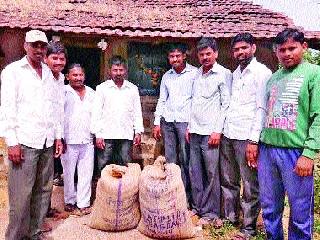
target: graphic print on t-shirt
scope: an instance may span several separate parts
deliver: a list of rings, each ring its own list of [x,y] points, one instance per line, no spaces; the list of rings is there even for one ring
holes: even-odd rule
[[[267,105],[267,116],[266,127],[271,128],[282,129],[292,131],[296,130],[296,123],[298,112],[298,99],[300,91],[304,78],[299,76],[291,79],[287,79],[279,81],[275,81],[270,87],[269,97]]]

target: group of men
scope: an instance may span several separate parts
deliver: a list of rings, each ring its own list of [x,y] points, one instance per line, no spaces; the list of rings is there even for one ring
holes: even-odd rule
[[[166,161],[180,164],[182,180],[185,186],[190,212],[200,217],[199,225],[210,224],[218,228],[224,224],[224,219],[241,228],[233,239],[249,239],[255,235],[257,219],[261,206],[268,239],[283,239],[282,216],[286,192],[291,210],[289,226],[289,240],[312,239],[313,213],[313,160],[320,147],[319,116],[319,97],[320,67],[303,62],[303,54],[307,47],[303,33],[295,29],[286,29],[278,34],[275,40],[275,51],[282,67],[274,74],[264,65],[258,62],[255,57],[256,47],[253,36],[248,33],[238,33],[231,42],[232,55],[239,65],[233,73],[216,62],[218,55],[218,44],[213,38],[202,38],[197,45],[197,55],[201,65],[199,69],[186,62],[186,45],[179,43],[171,44],[168,53],[168,61],[172,68],[163,75],[160,88],[160,95],[155,114],[153,136],[158,140],[163,136]],[[97,150],[99,172],[118,155],[117,163],[124,165],[130,161],[130,148],[141,143],[141,134],[144,130],[138,88],[127,80],[127,66],[123,57],[115,56],[110,59],[110,79],[98,85],[96,91],[84,85],[85,72],[80,64],[71,64],[67,69],[66,77],[70,84],[63,86],[64,76],[61,72],[65,68],[67,55],[62,43],[49,43],[45,34],[37,29],[27,32],[24,46],[27,56],[9,65],[1,72],[1,107],[4,117],[4,133],[8,147],[9,165],[8,189],[9,195],[9,223],[6,234],[7,240],[28,239],[42,239],[41,226],[50,204],[53,178],[53,157],[61,156],[64,173],[64,192],[65,210],[70,211],[78,210],[85,215],[90,212],[91,181],[94,167],[94,144]],[[240,179],[243,187],[242,199],[240,201]],[[240,209],[244,215],[240,226]],[[77,184],[74,180],[77,171]]]
[[[24,48],[27,55],[20,60],[12,63],[5,67],[1,74],[1,109],[3,113],[3,131],[8,147],[9,169],[8,182],[9,204],[9,222],[5,237],[8,240],[33,239],[31,240],[45,239],[43,232],[44,228],[43,222],[50,209],[50,201],[52,192],[54,168],[53,158],[61,157],[64,174],[64,193],[65,211],[73,212],[82,215],[90,213],[91,184],[94,167],[94,144],[97,148],[99,174],[106,164],[111,164],[115,153],[121,157],[121,161],[116,163],[124,165],[130,161],[130,149],[133,144],[138,145],[141,141],[140,133],[144,131],[139,93],[138,88],[126,79],[127,69],[125,60],[119,56],[115,56],[110,59],[110,79],[99,85],[96,92],[89,87],[84,85],[85,77],[85,71],[80,64],[73,63],[68,66],[65,75],[60,72],[66,67],[67,53],[65,48],[61,42],[49,42],[44,32],[32,30],[26,33]],[[65,76],[69,84],[64,86]]]
[[[285,29],[275,37],[275,51],[281,67],[273,76],[271,70],[255,58],[256,47],[253,36],[249,33],[239,33],[231,41],[232,54],[238,66],[233,73],[216,62],[218,55],[218,47],[216,41],[211,38],[202,38],[197,45],[197,54],[201,67],[198,69],[186,63],[186,48],[178,43],[168,51],[168,60],[172,67],[163,77],[160,88],[160,95],[156,109],[153,134],[156,139],[163,137],[167,162],[179,163],[191,213],[200,216],[199,225],[210,224],[217,228],[221,227],[225,221],[240,227],[240,231],[233,236],[234,240],[249,239],[256,235],[256,225],[261,206],[267,239],[279,240],[284,239],[282,221],[285,193],[287,194],[290,207],[289,231],[289,240],[312,239],[313,217],[313,161],[320,146],[320,106],[319,102],[320,67],[303,61],[303,55],[307,47],[303,33],[295,29]],[[240,199],[240,180],[242,180],[242,198]],[[243,216],[242,224],[239,223],[241,211]]]

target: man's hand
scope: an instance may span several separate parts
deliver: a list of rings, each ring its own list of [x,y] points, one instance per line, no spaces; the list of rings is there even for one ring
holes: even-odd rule
[[[252,168],[257,168],[258,149],[258,144],[248,142],[246,149],[246,157],[248,166]]]
[[[314,161],[313,160],[309,158],[304,156],[300,156],[297,161],[294,171],[296,174],[302,177],[307,176],[312,176],[313,174]]]
[[[208,141],[208,145],[216,147],[220,144],[221,134],[222,133],[211,133],[211,135],[209,137]]]
[[[135,134],[133,142],[133,145],[138,146],[141,144],[141,134]]]
[[[190,144],[190,134],[189,129],[186,129],[185,138],[188,144],[189,142]]]
[[[103,150],[105,147],[105,143],[103,138],[96,138],[96,147],[99,149]]]
[[[156,125],[155,127],[154,125],[153,132],[153,136],[158,142],[160,140],[161,136],[161,132],[160,125]]]
[[[55,150],[54,157],[56,158],[60,157],[63,151],[63,144],[61,140],[62,139],[56,139],[55,142]]]
[[[20,144],[13,146],[9,146],[8,149],[8,156],[9,160],[13,162],[15,164],[19,164],[23,159],[24,161],[23,150],[21,148]]]

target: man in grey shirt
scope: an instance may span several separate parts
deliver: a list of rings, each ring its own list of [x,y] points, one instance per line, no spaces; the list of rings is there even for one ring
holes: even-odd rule
[[[258,151],[258,143],[265,113],[265,86],[272,73],[266,66],[258,62],[254,57],[256,49],[253,36],[249,33],[238,33],[232,41],[232,48],[233,56],[240,66],[233,73],[233,75],[230,105],[226,117],[220,149],[221,178],[222,194],[224,206],[224,217],[232,223],[237,225],[239,220],[240,204],[243,212],[243,224],[240,232],[235,235],[233,239],[247,239],[256,234],[256,223],[260,208],[258,197],[258,184],[256,167],[256,163]],[[240,178],[243,182],[243,189],[242,200],[240,203]]]
[[[186,52],[187,48],[184,44],[178,43],[170,45],[168,52],[168,60],[172,68],[163,75],[160,87],[160,96],[156,108],[153,135],[156,140],[160,140],[161,135],[163,136],[165,148],[165,155],[167,162],[176,163],[180,165],[182,178],[185,188],[189,205],[191,205],[191,197],[189,171],[189,145],[186,141],[185,136],[189,118],[191,103],[193,82],[198,70],[197,68],[186,63]]]
[[[190,174],[193,204],[193,212],[200,217],[198,225],[212,224],[216,227],[222,227],[222,222],[220,219],[220,198],[219,153],[219,147],[222,129],[225,118],[225,114],[229,104],[229,90],[228,86],[231,80],[231,72],[216,62],[218,55],[218,47],[216,41],[211,38],[203,38],[197,43],[198,56],[201,66],[194,83],[190,119],[186,136],[190,141]]]

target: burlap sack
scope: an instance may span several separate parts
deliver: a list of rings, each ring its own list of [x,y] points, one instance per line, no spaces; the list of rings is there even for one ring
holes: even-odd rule
[[[129,162],[128,167],[115,165],[107,165],[103,170],[97,185],[96,196],[89,222],[89,226],[96,229],[111,231],[120,231],[135,228],[138,224],[141,216],[140,214],[138,198],[138,190],[139,178],[141,171],[139,164],[130,164]]]
[[[191,218],[188,214],[187,203],[185,191],[181,176],[180,168],[175,164],[164,164],[165,160],[164,157],[158,157],[153,165],[146,166],[141,173],[139,188],[139,197],[141,213],[142,217],[138,226],[138,230],[149,237],[161,239],[173,239],[190,238],[194,236],[195,230]]]

